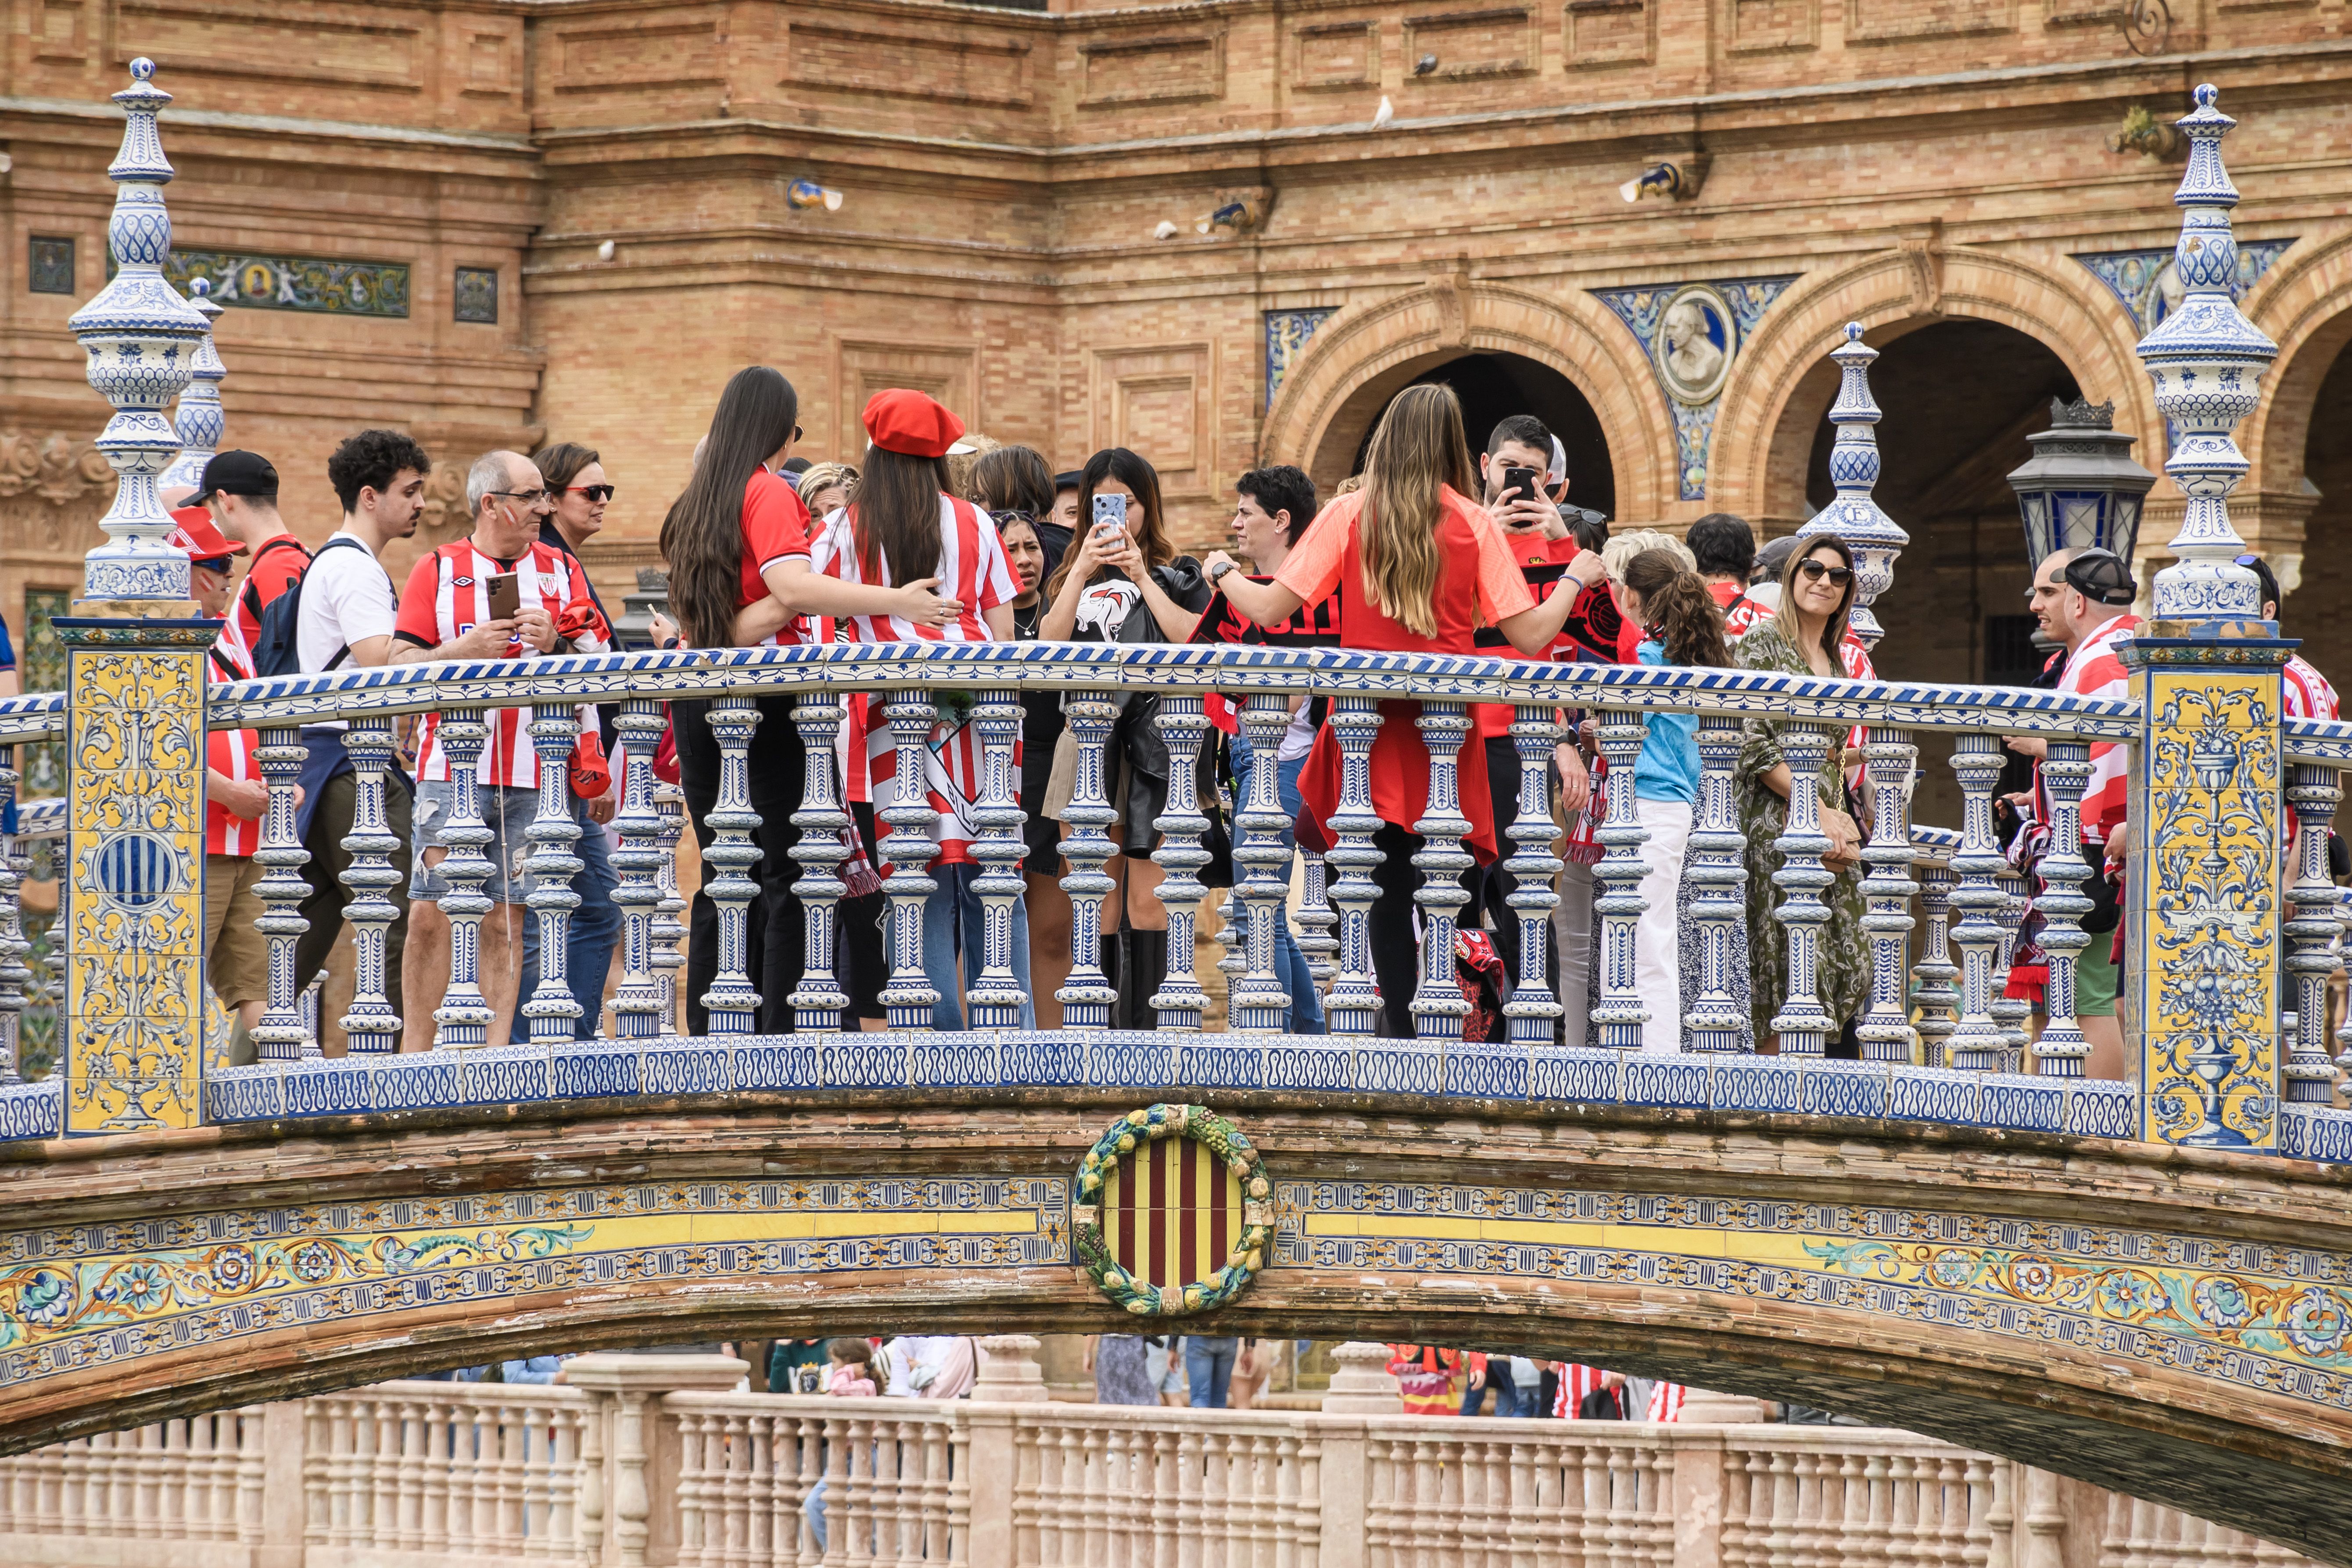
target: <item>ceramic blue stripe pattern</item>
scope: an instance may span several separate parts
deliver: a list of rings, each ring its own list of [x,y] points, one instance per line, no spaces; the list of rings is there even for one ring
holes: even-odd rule
[[[61,1135],[63,1112],[63,1079],[52,1078],[45,1080],[16,1083],[0,1088],[0,1142],[51,1139]]]
[[[212,728],[283,727],[310,721],[435,710],[453,705],[524,705],[562,699],[599,702],[826,689],[1037,687],[1187,692],[1276,692],[1454,700],[1535,706],[1591,706],[1815,719],[1834,723],[1931,730],[1985,729],[2106,742],[2137,738],[2137,703],[2024,689],[1832,679],[1765,671],[1591,665],[1532,666],[1478,658],[1242,647],[1026,644],[857,645],[572,656],[528,660],[448,661],[272,679],[215,687],[208,696]]]
[[[2352,766],[2352,722],[2290,718],[2283,721],[2286,756],[2289,763]]]

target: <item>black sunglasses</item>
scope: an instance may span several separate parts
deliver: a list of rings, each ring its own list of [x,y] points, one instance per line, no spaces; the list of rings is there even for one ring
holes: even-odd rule
[[[192,562],[193,566],[226,576],[233,571],[233,558],[228,556],[197,559]]]
[[[609,501],[615,492],[615,486],[607,483],[595,485],[567,487],[565,492],[583,495],[591,503]]]
[[[1809,580],[1819,581],[1825,577],[1834,586],[1843,587],[1852,581],[1854,574],[1851,568],[1841,566],[1830,566],[1816,560],[1808,560],[1800,563],[1799,572]]]

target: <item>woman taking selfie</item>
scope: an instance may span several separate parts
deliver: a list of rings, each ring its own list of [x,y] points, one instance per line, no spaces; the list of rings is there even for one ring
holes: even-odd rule
[[[932,579],[893,588],[865,587],[827,579],[811,572],[807,510],[779,472],[799,434],[796,395],[789,381],[772,368],[752,365],[734,374],[721,394],[690,483],[665,519],[659,541],[669,575],[668,597],[687,646],[700,647],[787,646],[798,642],[803,615],[884,615],[935,628],[954,619],[962,606],[934,593]],[[798,837],[788,818],[802,805],[806,757],[791,713],[793,698],[779,694],[759,698],[760,720],[749,745],[749,794],[762,824],[752,836],[763,857],[750,871],[760,886],[749,912],[747,969],[761,1001],[757,1022],[761,1032],[789,1032],[794,1024],[788,998],[803,972],[804,937],[801,905],[789,889],[801,872],[788,853]],[[682,700],[671,705],[682,784],[698,844],[707,851],[713,838],[706,818],[716,805],[720,753],[708,726],[709,701]],[[718,972],[718,917],[706,889],[719,869],[705,858],[702,888],[693,897],[688,960],[688,1021],[691,1033],[709,1032],[703,997]]]
[[[927,395],[891,389],[873,396],[862,415],[870,442],[850,504],[826,520],[813,545],[814,569],[845,584],[886,590],[894,581],[938,581],[962,608],[953,619],[935,626],[885,615],[858,614],[843,619],[845,640],[861,643],[1011,641],[1016,590],[997,531],[984,511],[946,493],[948,448],[964,433],[961,420]],[[964,993],[980,981],[984,930],[983,905],[974,885],[982,869],[971,850],[980,832],[972,818],[981,795],[982,757],[967,693],[934,693],[940,714],[924,748],[925,802],[938,817],[929,835],[939,849],[925,869],[935,886],[922,910],[922,971],[937,994],[932,1026],[944,1031],[964,1027]],[[884,721],[883,704],[868,701],[864,732],[850,736],[850,767],[865,766],[875,817],[884,825],[902,797],[896,738]],[[1011,962],[1014,981],[1025,994],[1029,988],[1027,916],[1017,896],[1013,913]],[[889,860],[894,831],[883,826],[874,850],[881,862]],[[1020,1027],[1034,1027],[1034,1013],[1024,1004]]]
[[[1168,540],[1158,476],[1149,462],[1126,447],[1096,452],[1082,472],[1077,534],[1046,584],[1038,636],[1046,640],[1112,643],[1183,643],[1213,595],[1197,560],[1178,554]],[[1110,828],[1117,852],[1105,868],[1116,888],[1103,916],[1105,935],[1117,934],[1118,1002],[1113,1026],[1150,1029],[1158,1021],[1149,1001],[1165,980],[1167,913],[1156,895],[1162,873],[1148,858],[1157,839],[1151,824],[1166,808],[1170,763],[1154,724],[1159,700],[1149,693],[1130,692],[1118,699],[1120,710],[1105,758],[1110,805],[1119,815]],[[1075,741],[1059,744],[1046,810],[1055,816],[1066,806],[1076,759]]]
[[[1780,726],[1769,720],[1750,719],[1736,774],[1746,847],[1747,911],[1754,1026],[1759,1042],[1772,1035],[1771,1021],[1788,1002],[1788,931],[1772,914],[1779,890],[1770,880],[1784,860],[1775,843],[1785,828],[1788,797],[1796,784],[1779,748]],[[1853,557],[1847,544],[1833,535],[1801,541],[1783,567],[1779,609],[1739,639],[1738,659],[1744,668],[1836,678],[1856,674],[1845,644],[1854,590]],[[1802,783],[1820,796],[1822,834],[1832,842],[1826,862],[1837,879],[1820,895],[1832,914],[1818,941],[1817,997],[1830,1018],[1830,1052],[1840,1055],[1839,1031],[1860,1013],[1868,996],[1870,950],[1862,924],[1864,908],[1858,868],[1861,835],[1848,806],[1841,738],[1830,747],[1816,776]],[[1859,673],[1870,674],[1865,658]]]
[[[1339,590],[1340,646],[1384,651],[1473,655],[1475,627],[1495,625],[1522,655],[1546,657],[1580,592],[1601,578],[1601,562],[1589,552],[1579,552],[1554,595],[1537,606],[1503,531],[1486,510],[1467,499],[1473,486],[1459,402],[1447,385],[1408,386],[1390,405],[1370,439],[1362,489],[1330,502],[1298,540],[1270,584],[1255,584],[1235,572],[1222,573],[1219,585],[1238,612],[1260,626],[1274,625]],[[1419,702],[1385,700],[1369,771],[1375,811],[1383,823],[1372,840],[1383,854],[1369,932],[1388,1036],[1411,1038],[1415,1032],[1411,1005],[1419,977],[1413,895],[1422,876],[1410,861],[1424,841],[1408,827],[1427,812],[1428,755],[1415,723]],[[1465,743],[1459,754],[1459,807],[1473,826],[1465,847],[1490,864],[1497,851],[1481,746]],[[1327,723],[1301,779],[1308,812],[1328,818],[1337,797],[1338,750]]]

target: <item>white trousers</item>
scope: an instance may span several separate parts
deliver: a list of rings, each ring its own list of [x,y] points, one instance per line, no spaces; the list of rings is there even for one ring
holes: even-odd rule
[[[1591,950],[1595,890],[1592,866],[1570,861],[1565,864],[1557,884],[1559,899],[1551,914],[1559,959],[1558,994],[1565,1007],[1565,1045],[1579,1048],[1587,1046],[1590,1035],[1588,991],[1592,962]]]
[[[1642,849],[1645,871],[1639,888],[1647,904],[1636,927],[1636,984],[1651,1016],[1643,1026],[1642,1049],[1646,1052],[1675,1053],[1680,1051],[1683,1029],[1679,945],[1679,895],[1687,844],[1693,828],[1694,810],[1689,802],[1636,800],[1637,817],[1650,836]]]

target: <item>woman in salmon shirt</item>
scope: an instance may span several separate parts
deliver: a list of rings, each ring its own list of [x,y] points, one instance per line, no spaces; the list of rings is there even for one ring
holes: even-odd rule
[[[1601,562],[1587,551],[1570,563],[1567,582],[1539,606],[1534,602],[1508,542],[1487,512],[1467,498],[1473,484],[1460,405],[1451,387],[1431,384],[1409,387],[1391,403],[1369,444],[1364,488],[1337,499],[1319,513],[1268,584],[1229,572],[1220,584],[1236,611],[1261,626],[1275,624],[1339,590],[1339,644],[1356,649],[1473,656],[1475,627],[1496,626],[1520,654],[1545,658],[1582,588],[1601,578]],[[1386,700],[1369,769],[1374,808],[1382,824],[1372,841],[1383,853],[1369,934],[1388,1036],[1409,1038],[1416,1032],[1410,1005],[1418,980],[1412,899],[1420,876],[1410,861],[1424,842],[1407,826],[1427,813],[1428,757],[1415,721],[1420,703]],[[1496,838],[1481,746],[1468,742],[1459,752],[1460,807],[1473,827],[1465,847],[1482,862],[1496,858]],[[1327,724],[1301,781],[1310,813],[1326,817],[1336,802],[1339,752]]]
[[[796,393],[773,368],[753,365],[735,374],[720,396],[688,486],[664,520],[659,544],[670,569],[668,598],[687,646],[704,647],[791,646],[798,641],[802,616],[887,616],[933,628],[957,620],[961,605],[937,595],[935,577],[891,588],[845,583],[811,572],[808,512],[781,471],[799,436]],[[761,1001],[757,1020],[761,1033],[790,1032],[794,1025],[788,994],[798,986],[805,963],[803,908],[790,888],[801,872],[788,853],[799,837],[788,817],[802,807],[806,756],[792,716],[794,696],[777,692],[758,699],[761,720],[749,742],[748,792],[762,824],[752,836],[763,857],[751,870],[760,889],[749,910],[747,970]],[[706,851],[713,839],[706,819],[716,803],[720,753],[707,723],[708,700],[682,700],[672,704],[682,787],[698,842]],[[699,889],[692,899],[688,960],[688,1026],[696,1036],[709,1031],[703,997],[718,972],[718,911]],[[705,888],[719,869],[704,860]]]

